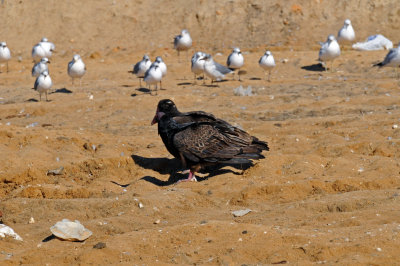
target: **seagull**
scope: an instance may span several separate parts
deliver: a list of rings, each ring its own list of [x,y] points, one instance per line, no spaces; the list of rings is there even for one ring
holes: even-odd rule
[[[232,52],[228,57],[227,60],[227,67],[233,71],[237,69],[238,69],[239,80],[240,82],[240,69],[244,64],[244,59],[242,54],[239,48],[234,48]]]
[[[176,36],[174,39],[174,50],[175,48],[178,52],[178,56],[179,58],[180,51],[186,51],[191,48],[192,44],[192,40],[189,33],[185,28],[184,30],[182,30],[181,34]]]
[[[260,58],[259,63],[260,67],[261,67],[266,71],[268,71],[268,81],[270,81],[271,72],[274,67],[276,66],[274,58],[271,52],[270,51],[266,51],[264,55]],[[265,73],[266,75],[266,72]]]
[[[192,56],[191,61],[191,70],[194,74],[194,79],[196,80],[197,75],[204,74],[204,66],[205,61],[203,60],[201,60],[206,54],[202,52],[197,52]],[[203,76],[203,82],[204,80],[204,75]]]
[[[43,92],[45,93],[46,97],[46,101],[48,101],[47,96],[47,91],[51,88],[52,84],[52,81],[47,71],[44,71],[38,76],[34,84],[34,89],[39,92],[40,100],[41,102],[41,96]]]
[[[210,54],[206,54],[205,56],[201,58],[201,60],[205,60],[204,66],[204,70],[205,74],[211,78],[211,83],[213,83],[213,80],[219,81],[224,78],[226,73],[227,74],[232,73],[232,70],[214,61],[211,55]]]
[[[339,30],[338,34],[337,39],[340,44],[348,44],[352,43],[355,39],[355,33],[353,28],[349,19],[346,19],[344,22],[344,26]]]
[[[329,35],[326,42],[325,43],[321,43],[321,47],[319,53],[319,58],[318,60],[322,62],[325,66],[325,70],[327,71],[327,68],[324,62],[331,61],[331,72],[333,69],[333,60],[339,56],[340,54],[340,47],[335,38],[333,35]]]
[[[40,42],[40,43],[45,50],[46,57],[49,58],[52,56],[52,53],[55,49],[55,45],[53,43],[49,42],[47,38],[45,37],[43,37]]]
[[[0,62],[6,62],[7,73],[8,71],[9,73],[8,62],[11,58],[11,54],[9,48],[7,46],[6,42],[1,42],[0,45]]]
[[[167,73],[167,67],[161,56],[157,56],[155,62],[157,62],[160,69],[162,73],[162,77],[165,77]],[[160,82],[160,89],[162,89],[161,83],[161,79]]]
[[[49,72],[48,67],[48,63],[50,63],[50,62],[47,57],[45,57],[41,59],[41,61],[35,64],[32,69],[32,77],[38,77],[41,73],[45,71]]]
[[[152,64],[148,55],[144,55],[142,60],[138,62],[134,65],[133,72],[131,73],[136,74],[136,75],[139,79],[140,83],[140,88],[141,86],[141,78],[144,78],[146,71],[150,68],[151,64]]]
[[[144,80],[147,84],[149,86],[150,94],[151,92],[151,85],[155,85],[155,90],[157,95],[157,83],[161,81],[163,74],[158,62],[154,62],[151,66],[146,72],[144,76]]]
[[[204,58],[206,55],[206,53],[202,52],[197,52],[192,56],[191,63],[191,70],[194,74],[194,78],[196,81],[197,75],[203,74],[203,84],[205,83],[204,68],[205,61]]]
[[[399,78],[398,71],[399,70],[397,70],[400,65],[400,42],[397,48],[392,48],[385,57],[383,61],[379,63],[374,65],[374,66],[385,67],[394,67],[396,77]]]
[[[32,57],[35,63],[39,63],[42,58],[47,57],[46,55],[47,55],[46,49],[39,41],[39,43],[35,45],[32,49]]]
[[[74,54],[72,61],[71,60],[68,64],[68,74],[72,79],[72,84],[74,84],[74,78],[79,78],[80,84],[80,88],[81,86],[81,79],[84,75],[86,72],[86,67],[80,56],[81,55],[76,54],[75,56]]]

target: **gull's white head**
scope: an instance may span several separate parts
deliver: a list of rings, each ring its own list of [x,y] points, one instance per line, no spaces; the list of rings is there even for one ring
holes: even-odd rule
[[[45,57],[41,59],[41,63],[50,63],[49,59],[46,57]]]
[[[41,40],[41,42],[48,42],[48,39],[45,37],[44,36]]]
[[[1,41],[0,46],[4,48],[8,46],[7,45],[6,42],[2,42]]]
[[[271,53],[268,49],[265,53],[265,55],[270,56],[271,54]]]
[[[351,25],[351,21],[348,19],[347,19],[344,21],[344,25],[348,26]]]
[[[148,55],[144,55],[143,58],[143,60],[147,61],[150,60],[149,56]]]
[[[73,60],[76,61],[77,61],[81,59],[80,55],[76,54],[73,56]]]
[[[46,77],[49,75],[48,71],[44,71],[40,74]]]
[[[163,60],[161,56],[157,56],[155,62],[159,63],[163,62]]]
[[[236,46],[233,50],[234,53],[240,53],[241,52],[239,48],[237,47]]]
[[[184,29],[183,29],[181,33],[182,37],[184,35],[188,35],[189,34],[188,30]]]
[[[206,62],[211,62],[209,61],[213,60],[211,55],[209,54],[204,54],[198,59],[200,60],[204,60]]]
[[[335,36],[331,34],[331,35],[328,36],[327,42],[330,43],[331,43],[331,42],[336,40]]]

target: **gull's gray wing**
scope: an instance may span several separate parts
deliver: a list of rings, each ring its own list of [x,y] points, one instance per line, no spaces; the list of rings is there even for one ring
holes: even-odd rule
[[[224,74],[224,75],[232,72],[232,70],[227,67],[224,66],[214,61],[215,67],[216,65],[216,70],[221,73]]]
[[[398,56],[399,56],[398,53],[398,49],[394,48],[396,49],[391,49],[387,55],[386,56],[383,62],[382,61],[382,66],[383,66],[390,63],[390,62]]]

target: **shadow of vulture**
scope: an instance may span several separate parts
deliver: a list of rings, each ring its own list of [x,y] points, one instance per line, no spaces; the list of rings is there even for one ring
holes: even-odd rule
[[[162,175],[169,174],[168,180],[162,180],[152,176],[145,176],[140,179],[154,184],[158,186],[168,186],[174,184],[179,181],[185,179],[187,175],[178,171],[182,170],[182,166],[180,161],[174,158],[173,159],[165,158],[148,158],[133,154],[131,156],[135,164],[143,168],[155,171]],[[206,175],[202,177],[197,177],[197,181],[201,182],[210,178],[216,176],[227,173],[232,173],[236,175],[242,175],[244,171],[253,166],[253,162],[249,161],[241,163],[223,163],[215,165],[206,166],[198,172]],[[229,165],[239,171],[237,172],[230,169],[221,169]]]

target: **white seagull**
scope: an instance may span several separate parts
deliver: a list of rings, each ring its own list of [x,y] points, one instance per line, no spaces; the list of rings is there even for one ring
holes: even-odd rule
[[[321,47],[319,53],[319,58],[318,60],[324,64],[326,72],[327,70],[326,62],[331,60],[331,67],[330,69],[332,72],[333,68],[333,60],[338,57],[339,57],[340,53],[340,47],[335,38],[334,35],[329,35],[326,42],[325,43],[321,43]]]
[[[9,73],[8,62],[11,58],[11,54],[9,48],[7,46],[6,42],[1,42],[0,45],[0,62],[6,62],[7,73],[8,71]]]
[[[222,80],[225,76],[225,74],[233,73],[232,72],[232,70],[214,61],[211,55],[210,54],[206,54],[205,56],[201,58],[201,60],[205,60],[204,69],[205,74],[211,78],[211,82],[212,84],[214,80],[218,81]]]
[[[155,62],[157,62],[160,69],[162,73],[162,77],[165,77],[167,73],[167,67],[161,56],[157,56]],[[160,82],[160,89],[162,89],[161,79]]]
[[[52,84],[52,81],[47,71],[44,71],[38,76],[34,84],[34,89],[39,92],[40,100],[41,102],[41,96],[43,92],[45,93],[46,97],[46,101],[48,101],[47,96],[47,91],[51,88]]]
[[[41,61],[35,64],[32,69],[32,77],[38,77],[41,73],[45,71],[49,72],[48,67],[48,63],[50,63],[50,62],[47,57],[45,57],[41,59]]]
[[[86,72],[86,67],[80,56],[81,55],[76,54],[75,56],[74,54],[72,61],[71,60],[68,64],[68,74],[71,78],[72,80],[72,84],[74,84],[74,80],[75,78],[79,78],[80,86],[81,88],[81,79],[84,75]]]
[[[355,33],[353,28],[349,19],[345,19],[343,27],[339,30],[338,34],[337,39],[340,44],[351,44],[355,39]]]
[[[196,82],[196,79],[197,75],[204,74],[204,68],[205,61],[203,60],[201,60],[206,54],[202,52],[197,52],[192,56],[191,61],[191,70],[194,74],[194,78]],[[203,82],[204,80],[204,75],[203,76]]]
[[[136,75],[139,79],[140,83],[140,88],[141,86],[141,78],[144,78],[146,71],[150,68],[151,64],[152,64],[148,55],[144,55],[142,60],[138,62],[134,65],[133,71],[132,73]]]
[[[161,81],[163,74],[158,62],[154,62],[151,66],[146,72],[144,76],[144,80],[147,84],[149,87],[150,93],[151,95],[151,85],[155,85],[155,90],[157,95],[157,83]]]
[[[385,67],[394,67],[396,77],[399,78],[398,71],[399,66],[400,68],[400,42],[397,48],[392,48],[385,57],[383,61],[379,63],[374,65],[374,66]]]
[[[263,71],[268,71],[268,81],[270,81],[271,72],[274,67],[276,66],[274,58],[271,52],[270,51],[266,51],[264,55],[260,58],[259,63],[260,67],[261,67],[265,70]],[[265,73],[266,75],[266,72]]]
[[[35,63],[40,62],[41,59],[45,57],[46,57],[47,53],[45,48],[39,41],[39,43],[35,45],[32,49],[32,57]]]
[[[46,56],[48,58],[50,58],[55,49],[55,47],[54,43],[47,41],[49,40],[45,37],[43,37],[40,42],[40,43],[45,50]]]
[[[191,48],[192,44],[192,40],[189,33],[185,28],[181,33],[180,35],[175,36],[174,41],[174,50],[175,48],[178,52],[178,58],[180,54],[180,51],[186,51]]]
[[[239,48],[234,48],[232,52],[228,57],[227,60],[227,64],[228,68],[234,71],[234,70],[238,69],[239,71],[238,70],[239,82],[240,80],[240,69],[244,64],[244,58]]]

